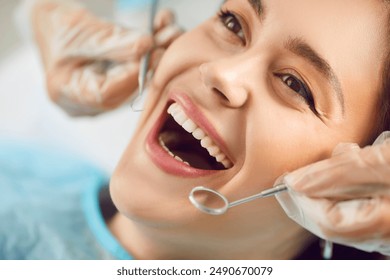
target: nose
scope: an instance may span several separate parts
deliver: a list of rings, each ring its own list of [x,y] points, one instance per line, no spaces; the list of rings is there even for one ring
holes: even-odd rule
[[[239,108],[244,106],[247,102],[249,98],[249,92],[248,75],[250,72],[249,65],[244,61],[232,58],[224,58],[216,61],[212,61],[201,64],[199,67],[200,74],[203,85],[214,94],[219,97],[220,102],[231,108]]]

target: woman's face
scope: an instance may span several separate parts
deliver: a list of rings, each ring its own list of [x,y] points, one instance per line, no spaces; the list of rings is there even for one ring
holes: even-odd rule
[[[287,221],[274,199],[270,198],[233,208],[225,216],[215,217],[204,214],[195,209],[188,200],[188,194],[194,186],[203,185],[218,190],[232,201],[258,192],[273,185],[276,179],[286,172],[330,156],[335,145],[340,142],[355,142],[363,144],[370,138],[376,118],[382,61],[381,54],[385,53],[385,24],[386,12],[381,1],[353,0],[262,0],[228,0],[223,5],[220,13],[197,28],[185,34],[172,44],[161,61],[150,89],[148,102],[137,131],[121,160],[113,177],[111,188],[113,198],[120,211],[128,217],[138,228],[156,230],[162,237],[172,231],[181,241],[192,235],[194,244],[199,240],[209,240],[210,236],[218,237],[219,242],[246,235],[254,240],[259,236],[272,235],[271,231]]]

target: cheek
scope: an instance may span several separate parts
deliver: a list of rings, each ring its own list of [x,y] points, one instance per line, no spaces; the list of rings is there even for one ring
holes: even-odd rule
[[[162,58],[155,73],[153,84],[155,88],[164,88],[168,82],[170,82],[175,77],[180,75],[189,69],[194,67],[198,67],[202,64],[215,58],[218,54],[218,46],[210,39],[208,29],[206,24],[184,34],[171,44]]]
[[[337,141],[334,136],[328,129],[313,118],[306,116],[299,112],[286,109],[270,108],[271,112],[258,113],[253,119],[257,119],[248,125],[246,149],[252,153],[246,152],[248,156],[245,160],[249,168],[248,173],[257,175],[255,179],[259,182],[263,182],[265,186],[271,186],[279,176],[316,161],[329,157]]]
[[[198,56],[193,51],[191,47],[194,43],[194,39],[191,33],[186,33],[179,38],[168,48],[160,62],[155,74],[153,83],[155,87],[162,88],[171,80],[187,69],[197,64],[199,60]]]

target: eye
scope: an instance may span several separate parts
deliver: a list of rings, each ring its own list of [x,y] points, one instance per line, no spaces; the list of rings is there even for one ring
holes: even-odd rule
[[[298,78],[293,75],[289,74],[281,74],[279,75],[278,75],[284,84],[292,90],[301,96],[313,111],[316,112],[315,107],[314,99],[312,93],[307,85],[302,81]]]
[[[228,11],[221,10],[219,14],[219,17],[223,25],[231,32],[237,36],[245,43],[245,35],[242,27],[239,21],[235,15],[232,12]]]

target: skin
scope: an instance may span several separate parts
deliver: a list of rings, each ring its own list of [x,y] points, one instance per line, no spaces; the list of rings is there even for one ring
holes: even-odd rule
[[[202,185],[217,189],[232,201],[258,192],[273,185],[276,179],[285,173],[330,156],[333,149],[338,142],[355,142],[364,146],[372,136],[372,125],[375,121],[383,58],[377,54],[385,53],[385,21],[387,14],[381,1],[353,0],[290,0],[263,0],[264,12],[260,16],[248,0],[228,0],[221,8],[237,15],[230,30],[217,15],[181,37],[173,43],[162,58],[151,85],[148,102],[136,132],[119,163],[111,182],[111,192],[114,202],[120,211],[109,224],[110,229],[122,244],[136,259],[213,259],[286,259],[295,257],[310,240],[310,235],[288,219],[274,198],[263,199],[230,209],[224,216],[209,216],[195,209],[188,200],[188,195],[193,186]],[[227,153],[234,167],[205,176],[178,176],[167,172],[154,162],[146,143],[148,135],[170,100],[172,92],[185,96],[209,121],[225,143]],[[324,59],[337,77],[338,83],[328,81],[325,75],[306,58],[286,48],[287,42],[304,42]],[[285,78],[291,78],[291,74],[305,82],[311,90],[316,108],[314,112],[302,96],[287,85]],[[343,96],[339,98],[335,89],[341,89]]]

